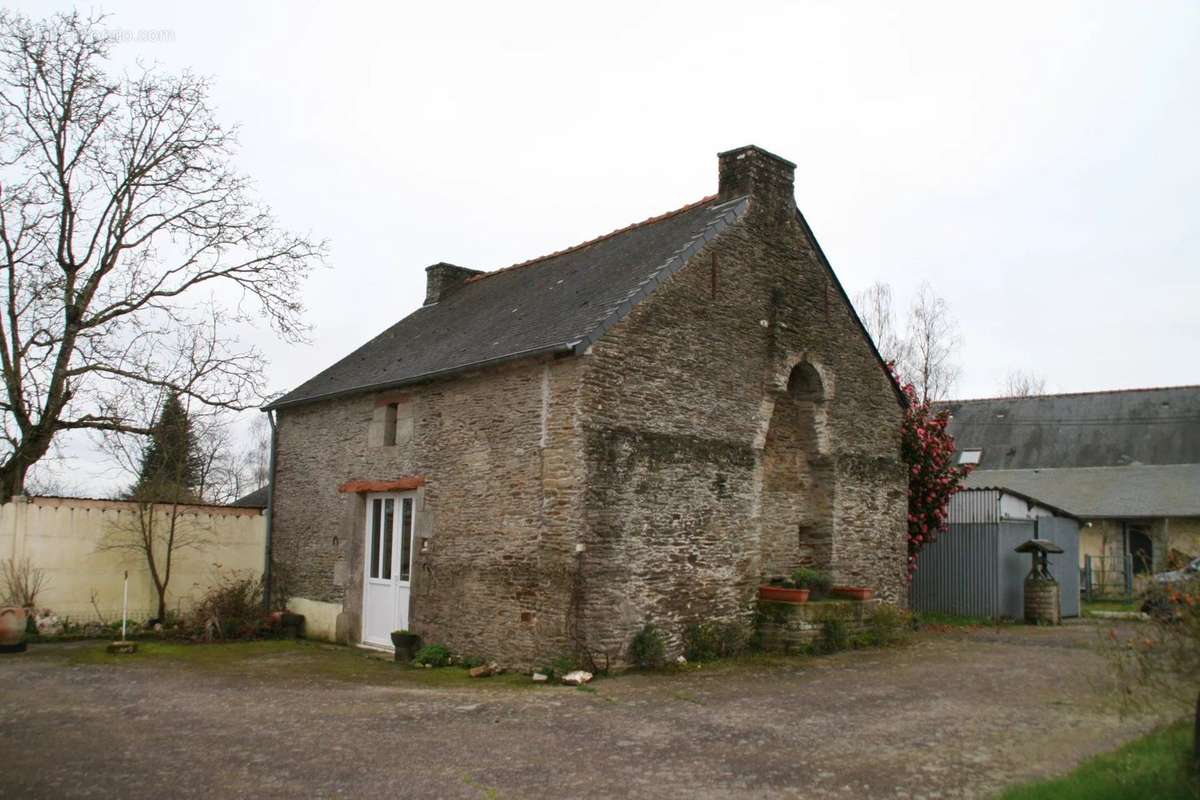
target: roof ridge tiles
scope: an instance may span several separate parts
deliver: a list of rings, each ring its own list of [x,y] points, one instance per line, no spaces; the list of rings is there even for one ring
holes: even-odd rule
[[[1073,397],[1091,395],[1105,395],[1174,390],[1187,389],[1200,390],[1200,384],[1181,384],[1176,385],[1099,390],[1072,392],[1048,393],[1032,395],[1015,395],[954,399],[936,401],[933,405],[945,405],[959,403],[989,402],[1004,400],[1033,400],[1046,398]]]
[[[709,195],[671,211],[639,221],[583,242],[531,259],[469,277],[465,282],[474,283],[502,273],[536,264],[560,256],[581,250],[587,247],[645,226],[657,223],[711,203],[718,195]]]

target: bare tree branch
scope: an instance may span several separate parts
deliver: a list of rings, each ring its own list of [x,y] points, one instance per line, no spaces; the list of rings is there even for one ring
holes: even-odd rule
[[[907,358],[910,347],[902,335],[894,313],[892,288],[887,284],[882,282],[876,282],[854,296],[854,303],[860,317],[884,361],[898,365],[903,363]]]
[[[908,350],[901,365],[901,373],[914,384],[922,401],[935,401],[948,398],[961,370],[953,360],[954,353],[960,343],[957,323],[944,299],[936,295],[928,283],[921,286],[910,310],[907,330]]]
[[[1027,373],[1021,370],[1012,370],[1006,377],[1003,392],[1004,396],[1013,397],[1023,397],[1044,394],[1046,390],[1046,381],[1044,377],[1032,372]]]
[[[5,383],[1,393],[0,502],[22,491],[29,467],[45,456],[58,432],[77,429],[144,434],[151,418],[144,415],[166,391],[210,408],[245,409],[262,402],[264,361],[258,351],[238,344],[236,329],[265,320],[282,339],[296,341],[305,336],[299,290],[310,269],[324,259],[325,245],[280,228],[270,210],[254,199],[249,178],[231,169],[237,131],[217,123],[209,104],[209,82],[192,74],[168,75],[149,69],[120,80],[104,71],[111,44],[98,18],[65,13],[40,21],[0,11],[0,365]]]

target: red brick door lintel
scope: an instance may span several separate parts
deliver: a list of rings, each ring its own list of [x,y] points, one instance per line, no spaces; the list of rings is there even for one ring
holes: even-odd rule
[[[352,480],[341,484],[338,488],[339,493],[374,493],[400,491],[409,491],[417,489],[425,484],[425,478],[421,476],[407,476],[389,480]]]

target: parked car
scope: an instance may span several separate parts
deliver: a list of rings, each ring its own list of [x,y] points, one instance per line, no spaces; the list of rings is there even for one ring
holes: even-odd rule
[[[1182,612],[1177,602],[1172,600],[1172,596],[1178,597],[1177,591],[1195,584],[1200,588],[1200,556],[1181,569],[1157,573],[1153,577],[1154,583],[1145,595],[1141,608],[1142,612],[1150,615],[1161,621],[1173,622],[1180,620]]]
[[[1154,581],[1160,584],[1169,585],[1179,584],[1195,580],[1200,579],[1200,557],[1197,557],[1181,569],[1157,573],[1153,577]]]

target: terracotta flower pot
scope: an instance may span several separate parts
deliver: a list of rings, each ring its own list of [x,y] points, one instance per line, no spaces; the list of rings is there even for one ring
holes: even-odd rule
[[[867,587],[836,586],[831,589],[833,595],[840,598],[860,601],[864,601],[872,599],[874,589]]]
[[[25,609],[18,607],[2,607],[0,611],[0,646],[3,650],[12,651],[23,649],[24,639],[26,634],[27,618],[27,613]]]
[[[807,602],[809,598],[810,590],[806,588],[802,589],[791,589],[775,586],[763,585],[759,587],[759,598],[763,600],[782,602],[803,603]]]

